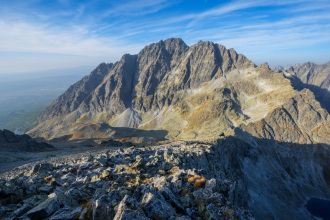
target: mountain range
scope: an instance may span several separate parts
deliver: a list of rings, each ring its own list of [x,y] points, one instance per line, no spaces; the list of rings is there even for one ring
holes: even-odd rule
[[[125,54],[118,63],[103,63],[57,98],[39,117],[39,125],[28,132],[31,136],[40,137],[53,142],[72,140],[78,143],[82,139],[100,141],[103,151],[87,152],[74,156],[57,157],[32,165],[20,167],[1,176],[0,199],[6,206],[0,210],[8,216],[32,218],[39,215],[53,219],[80,217],[86,219],[135,219],[167,219],[313,219],[322,214],[309,212],[304,205],[315,197],[325,199],[330,198],[330,147],[329,84],[329,63],[323,64],[306,63],[273,70],[265,63],[258,66],[241,54],[212,42],[199,42],[189,47],[181,39],[173,38],[146,46],[136,55]],[[26,195],[49,194],[45,202],[31,204],[25,201],[20,211],[8,211],[12,201],[21,201]],[[15,193],[16,187],[23,185],[26,191]],[[123,141],[140,147],[125,147]],[[53,180],[47,183],[46,175]],[[66,200],[73,203],[65,205]],[[79,191],[72,194],[72,190]]]
[[[329,92],[329,64],[319,65],[308,63],[283,71],[272,71],[267,63],[257,66],[243,55],[238,53],[233,49],[227,49],[223,46],[212,42],[199,42],[189,47],[181,39],[173,38],[146,46],[136,55],[125,54],[118,62],[109,64],[103,63],[98,66],[87,76],[73,85],[53,102],[40,116],[40,124],[28,133],[32,135],[50,139],[69,135],[70,139],[93,138],[101,138],[133,136],[142,141],[151,139],[186,140],[216,138],[220,135],[230,135],[234,133],[234,128],[246,128],[259,127],[257,133],[262,133],[269,138],[281,139],[281,141],[292,140],[314,143],[322,142],[329,143],[329,130],[328,101],[322,96],[324,91]],[[278,138],[276,134],[279,128],[295,129],[294,138]],[[304,115],[317,114],[318,120],[314,123],[302,123]],[[279,116],[288,117],[274,129],[268,122]],[[313,86],[323,90],[311,92],[305,88],[313,91]],[[298,114],[301,110],[305,114]],[[288,122],[294,124],[289,126]]]

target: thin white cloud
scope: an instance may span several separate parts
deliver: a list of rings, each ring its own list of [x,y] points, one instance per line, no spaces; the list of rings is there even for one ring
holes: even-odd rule
[[[130,50],[131,46],[124,47],[128,43],[116,37],[109,37],[105,38],[96,36],[87,36],[90,35],[89,30],[81,26],[77,26],[66,30],[55,28],[50,28],[46,25],[33,24],[22,22],[6,22],[0,21],[0,30],[4,30],[0,36],[0,51],[23,52],[54,53],[68,54],[73,55],[104,56],[119,55],[117,54]]]
[[[111,6],[111,9],[107,11],[101,15],[102,17],[111,16],[140,16],[157,12],[173,4],[174,3],[173,1],[163,0],[152,0],[154,1],[146,0],[142,0],[138,1],[122,1],[118,4]]]
[[[330,41],[329,36],[330,15],[326,11],[329,6],[329,1],[285,0],[272,1],[264,0],[245,1],[239,0],[219,5],[207,10],[191,13],[180,13],[181,9],[177,9],[177,17],[173,11],[169,14],[156,13],[178,3],[173,1],[158,0],[152,1],[147,0],[137,1],[127,0],[123,2],[119,2],[97,14],[89,9],[98,1],[92,1],[79,4],[74,8],[59,10],[50,13],[46,13],[40,10],[31,10],[31,14],[26,12],[31,9],[27,3],[17,13],[14,8],[7,6],[0,10],[0,51],[10,51],[66,54],[84,56],[94,56],[111,57],[112,61],[118,60],[123,53],[136,53],[146,44],[170,37],[180,37],[192,44],[201,39],[215,41],[238,50],[247,51],[259,50],[264,52],[277,49],[302,47]],[[265,12],[261,14],[249,15],[247,21],[241,16],[240,12],[259,11],[261,7],[270,7],[286,16],[274,16]],[[64,0],[63,5],[69,4],[69,1]],[[59,23],[67,17],[67,22]]]

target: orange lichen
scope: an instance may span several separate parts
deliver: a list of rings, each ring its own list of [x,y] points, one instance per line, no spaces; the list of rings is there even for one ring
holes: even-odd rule
[[[143,180],[142,179],[142,184],[151,184],[153,181],[151,179],[147,178]]]
[[[195,177],[190,177],[189,179],[188,177],[188,182],[191,183],[195,182]]]
[[[205,185],[206,180],[205,177],[201,177],[201,178],[196,180],[194,186],[197,188],[199,188]]]
[[[184,179],[190,183],[194,183],[194,186],[197,188],[204,186],[206,181],[206,178],[202,176],[196,175],[190,177],[188,176],[184,177]]]

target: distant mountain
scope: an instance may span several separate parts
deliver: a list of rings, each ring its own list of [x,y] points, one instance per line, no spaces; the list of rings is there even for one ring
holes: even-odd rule
[[[283,66],[277,65],[272,67],[271,66],[271,70],[276,71],[281,71],[285,68]]]
[[[325,108],[330,112],[330,62],[322,64],[318,64],[307,62],[298,66],[289,68],[284,71],[290,74],[290,78],[294,80],[298,89],[307,88],[311,90],[315,95],[316,98],[322,105]]]
[[[292,81],[288,79],[280,72],[274,73],[266,63],[257,67],[243,55],[236,53],[234,49],[227,50],[224,46],[208,42],[200,42],[189,47],[180,39],[169,39],[145,47],[138,55],[125,54],[116,64],[101,64],[87,76],[73,85],[44,111],[40,118],[41,122],[39,126],[30,131],[31,135],[43,137],[47,139],[68,135],[72,138],[103,138],[136,135],[136,131],[143,136],[149,136],[148,130],[155,130],[152,134],[153,138],[182,139],[190,139],[213,138],[230,131],[235,127],[260,121],[301,93],[291,85]],[[316,142],[321,139],[309,137],[311,142]],[[323,115],[322,109],[317,109],[317,114]],[[322,120],[326,120],[328,115],[324,115]],[[118,128],[131,128],[127,130]]]
[[[272,67],[271,66],[271,70],[276,71],[281,71],[295,68],[299,66],[301,64],[297,63],[295,64],[290,64],[286,66],[277,65]]]

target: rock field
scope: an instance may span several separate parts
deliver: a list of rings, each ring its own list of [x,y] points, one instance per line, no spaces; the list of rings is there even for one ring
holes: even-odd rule
[[[254,219],[250,211],[244,209],[244,201],[241,207],[234,204],[234,199],[237,193],[237,183],[235,179],[235,174],[214,173],[207,159],[208,155],[214,154],[213,144],[182,142],[184,143],[142,148],[131,147],[126,149],[120,148],[116,150],[103,150],[95,152],[87,152],[71,156],[63,156],[40,162],[26,165],[16,168],[9,172],[1,174],[0,185],[0,215],[4,219],[107,219],[234,219]]]

